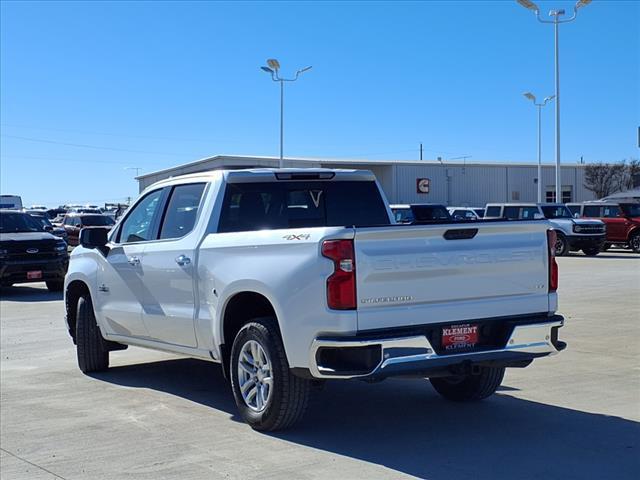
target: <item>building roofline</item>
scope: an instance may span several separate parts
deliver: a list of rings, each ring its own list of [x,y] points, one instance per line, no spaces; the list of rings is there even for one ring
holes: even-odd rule
[[[537,163],[497,162],[478,162],[446,161],[440,162],[436,160],[381,160],[359,159],[316,157],[285,157],[285,161],[317,163],[346,163],[354,165],[366,165],[389,166],[395,165],[432,166],[450,166],[463,167],[467,166],[504,167],[537,167]],[[137,181],[143,179],[156,175],[171,172],[177,169],[194,167],[212,161],[220,160],[223,161],[231,161],[250,162],[251,160],[264,161],[269,161],[277,164],[280,158],[269,156],[247,155],[224,155],[218,154],[213,156],[207,157],[194,161],[143,174],[135,177]],[[264,168],[264,165],[238,165],[237,168]],[[564,164],[563,167],[585,167],[587,164]],[[542,164],[544,168],[555,167],[555,164]]]

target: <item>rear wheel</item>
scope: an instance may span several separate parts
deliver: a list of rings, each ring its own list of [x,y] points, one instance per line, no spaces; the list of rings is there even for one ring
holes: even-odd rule
[[[430,381],[435,390],[446,399],[454,401],[474,401],[481,400],[488,397],[493,394],[500,385],[504,376],[505,368],[491,367],[481,367],[480,373],[476,375],[465,375],[445,377],[431,378]]]
[[[588,256],[596,256],[601,250],[597,248],[587,248],[582,250],[585,255]]]
[[[558,256],[563,256],[567,254],[569,249],[568,247],[568,243],[565,237],[561,233],[557,232],[557,235],[555,247],[555,255]]]
[[[302,418],[307,406],[311,381],[291,375],[283,344],[274,318],[258,318],[243,326],[236,336],[231,350],[230,375],[232,388],[236,404],[243,418],[253,429],[263,431],[273,431],[289,428]]]
[[[629,245],[632,250],[636,253],[640,253],[640,232],[634,232],[631,236],[629,240]]]
[[[109,367],[109,351],[97,325],[90,295],[84,295],[78,300],[76,322],[76,333],[77,355],[78,364],[80,369],[83,373],[87,373],[105,370]]]
[[[49,291],[54,292],[58,292],[63,290],[64,282],[63,280],[54,280],[52,281],[48,281],[47,280],[46,285]]]

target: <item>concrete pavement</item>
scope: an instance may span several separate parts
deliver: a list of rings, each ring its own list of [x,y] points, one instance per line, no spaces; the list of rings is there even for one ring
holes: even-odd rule
[[[253,479],[391,478],[414,477],[435,479],[564,478],[635,478],[640,468],[640,256],[616,250],[593,258],[576,255],[559,259],[561,273],[560,310],[568,319],[559,336],[570,345],[560,356],[536,360],[528,369],[510,369],[497,396],[474,405],[444,402],[425,381],[395,379],[372,385],[359,382],[335,382],[316,393],[304,421],[293,430],[271,435],[254,432],[237,417],[233,398],[216,364],[135,348],[112,353],[110,371],[85,377],[77,368],[74,347],[64,328],[61,294],[49,294],[43,285],[13,287],[1,290],[0,471],[1,479]]]

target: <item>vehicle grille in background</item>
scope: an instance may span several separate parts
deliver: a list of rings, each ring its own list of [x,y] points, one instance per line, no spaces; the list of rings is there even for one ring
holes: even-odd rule
[[[3,243],[2,248],[7,250],[9,259],[22,260],[35,259],[33,260],[55,258],[57,254],[55,247],[59,240],[51,239],[53,240],[35,240],[31,241],[9,242]],[[37,250],[37,253],[29,253],[29,250]]]
[[[581,229],[579,233],[586,234],[600,234],[605,233],[605,228],[604,226],[596,225],[580,225]]]

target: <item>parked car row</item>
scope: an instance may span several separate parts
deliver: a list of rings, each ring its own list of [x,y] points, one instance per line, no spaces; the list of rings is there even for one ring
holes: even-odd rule
[[[27,213],[16,210],[0,210],[0,286],[6,287],[18,283],[45,282],[50,291],[62,291],[64,279],[68,267],[69,257],[66,241],[53,235],[44,229],[43,224],[35,217]]]
[[[440,204],[391,205],[396,223],[411,224],[440,223],[450,221],[469,222],[485,220],[540,220],[545,219],[551,223],[556,233],[555,255],[561,256],[573,251],[582,250],[585,255],[594,256],[616,244],[640,254],[640,203],[628,203],[604,202],[602,201],[566,204],[548,203],[489,203],[485,208],[457,207],[446,207]]]
[[[593,218],[602,221],[606,226],[606,239],[603,248],[604,251],[614,245],[619,245],[632,250],[636,253],[640,253],[640,203],[593,202],[587,202],[583,203],[573,203],[567,204],[568,209],[578,218]]]

